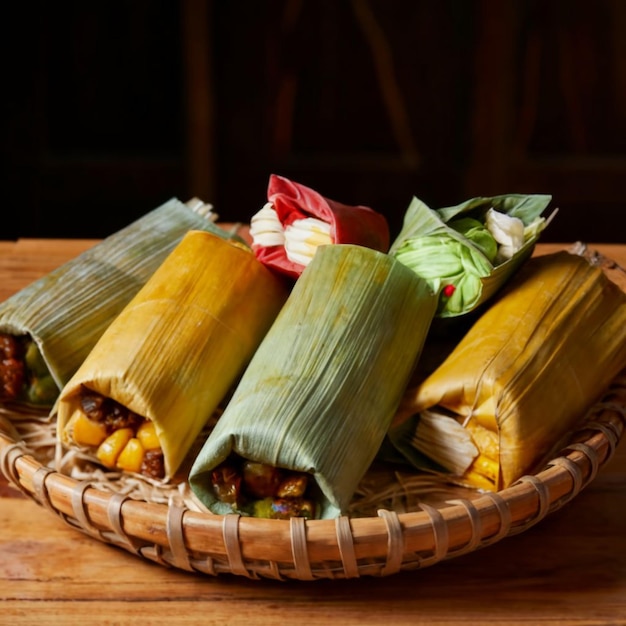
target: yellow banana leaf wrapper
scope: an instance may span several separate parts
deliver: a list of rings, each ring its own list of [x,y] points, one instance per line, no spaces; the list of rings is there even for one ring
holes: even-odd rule
[[[345,511],[358,483],[375,457],[419,356],[436,307],[436,297],[425,282],[388,255],[363,247],[348,244],[321,246],[296,283],[290,297],[247,368],[232,397],[193,464],[189,478],[191,488],[201,505],[219,515],[234,511],[260,517],[280,517],[285,500],[275,493],[260,501],[245,497],[244,488],[229,502],[217,491],[213,476],[226,462],[239,459],[307,476],[316,506],[305,515],[294,512],[296,516],[333,518]]]
[[[421,469],[446,472],[473,486],[493,490],[506,488],[526,473],[539,469],[562,444],[562,439],[583,421],[587,412],[626,364],[626,294],[584,258],[564,252],[532,258],[497,299],[480,317],[437,369],[408,391],[390,429],[389,438],[410,462]]]
[[[62,387],[76,370],[109,324],[139,290],[189,230],[196,229],[209,231],[225,238],[234,237],[214,224],[210,214],[202,213],[207,205],[189,206],[173,198],[47,275],[35,281],[0,304],[0,349],[4,361],[11,358],[10,365],[1,370],[0,403],[4,408],[23,409],[38,408],[46,412],[52,407]]]
[[[534,245],[549,222],[541,216],[551,200],[551,196],[536,194],[510,194],[490,197],[476,197],[455,206],[434,210],[417,198],[413,198],[406,212],[401,231],[390,247],[390,254],[422,276],[440,296],[437,318],[453,318],[467,314],[486,302],[499,290],[531,255]]]
[[[135,454],[145,426],[151,427],[155,445],[144,445],[145,450],[156,450],[162,453],[163,474],[147,474],[153,478],[172,479],[204,426],[239,377],[287,298],[288,292],[282,279],[274,275],[257,260],[250,248],[203,231],[190,231],[107,329],[61,393],[57,406],[57,433],[65,447],[81,447],[108,468],[144,473],[134,462],[142,459],[142,453]],[[94,411],[92,392],[109,403],[106,416],[93,414],[94,419],[85,421]],[[119,457],[127,443],[134,448]],[[97,428],[104,422],[106,426],[98,437]]]

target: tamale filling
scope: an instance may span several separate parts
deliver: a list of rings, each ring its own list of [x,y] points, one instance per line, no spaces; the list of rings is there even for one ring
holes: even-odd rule
[[[58,389],[43,359],[35,341],[28,335],[14,335],[7,333],[0,333],[0,400],[4,402],[18,401],[34,405],[46,406],[53,402],[58,394]]]
[[[233,453],[229,458],[211,471],[211,485],[216,498],[222,502],[231,505],[234,511],[259,518],[284,519],[295,517],[315,518],[316,506],[312,488],[313,481],[307,473],[275,467],[269,464],[246,460]]]
[[[131,411],[119,403],[82,386],[80,398],[80,408],[74,412],[65,429],[66,434],[76,445],[89,448],[101,464],[108,468],[137,473],[156,479],[161,479],[165,476],[164,457],[154,426],[153,422]]]

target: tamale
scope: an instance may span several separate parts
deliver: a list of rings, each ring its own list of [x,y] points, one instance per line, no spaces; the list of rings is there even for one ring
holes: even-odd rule
[[[0,304],[0,348],[4,363],[8,357],[13,360],[0,371],[4,390],[0,387],[0,404],[5,408],[49,411],[63,386],[75,371],[108,325],[137,292],[178,243],[186,232],[192,229],[209,231],[227,239],[236,238],[213,223],[215,215],[202,202],[189,206],[175,199],[171,199],[45,276],[35,281]]]
[[[486,302],[499,290],[531,255],[534,245],[549,221],[540,216],[552,199],[549,195],[508,194],[498,196],[473,198],[458,205],[434,210],[417,198],[413,198],[405,214],[401,231],[391,245],[390,254],[422,276],[441,295],[436,317],[447,318],[460,316],[473,311]]]
[[[406,393],[389,432],[389,438],[408,460],[421,469],[447,472],[474,486],[496,491],[509,486],[524,474],[534,471],[556,451],[566,436],[583,421],[589,409],[626,365],[626,294],[597,267],[577,255],[560,252],[530,259],[502,293],[478,319],[438,368]]]
[[[253,249],[260,261],[275,271],[297,279],[313,257],[318,247],[331,244],[353,244],[387,253],[390,237],[388,224],[385,216],[364,205],[348,205],[325,197],[311,188],[273,173],[269,179],[266,204],[251,218],[250,229]]]
[[[357,485],[376,455],[418,358],[436,307],[436,297],[422,279],[387,255],[361,246],[336,244],[320,247],[294,286],[292,293],[251,361],[225,409],[194,462],[189,477],[190,487],[201,505],[216,513],[238,512],[261,517],[284,517],[297,516],[331,518],[345,511]],[[291,483],[307,478],[310,489],[304,494],[306,506],[289,506],[292,501],[277,491],[264,498],[257,498],[257,491],[245,493],[247,471],[267,484],[273,480],[273,470],[285,471]]]
[[[203,231],[189,231],[106,330],[62,391],[57,404],[57,434],[64,447],[79,447],[108,468],[140,473],[156,479],[172,479],[198,435],[240,375],[286,299],[288,292],[283,279],[274,275],[256,259],[250,248]],[[141,466],[150,459],[151,467]]]

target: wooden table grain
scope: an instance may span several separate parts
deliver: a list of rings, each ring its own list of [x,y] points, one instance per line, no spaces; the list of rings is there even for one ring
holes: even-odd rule
[[[381,578],[307,582],[253,581],[230,575],[216,577],[196,575],[144,561],[120,549],[85,536],[14,489],[0,476],[0,624],[100,624],[175,625],[182,624],[267,626],[280,624],[335,625],[362,624],[507,624],[511,625],[560,624],[578,625],[626,624],[626,444],[622,443],[594,481],[572,501],[530,529],[484,549],[425,569]],[[95,243],[87,240],[20,240],[0,243],[0,300]],[[590,245],[626,268],[626,245]],[[538,255],[568,246],[560,244],[538,245]]]

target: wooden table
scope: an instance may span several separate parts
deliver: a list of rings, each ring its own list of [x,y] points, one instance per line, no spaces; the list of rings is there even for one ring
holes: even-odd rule
[[[0,624],[137,624],[142,626],[163,624],[246,625],[304,624],[325,626],[369,623],[404,624],[626,624],[626,444],[622,443],[592,484],[565,507],[552,514],[531,529],[479,551],[419,571],[405,572],[386,578],[366,578],[338,581],[299,582],[253,581],[229,575],[220,577],[194,575],[143,561],[122,550],[87,537],[19,493],[0,477]],[[20,240],[16,242],[0,242],[0,300],[94,243],[80,240]],[[592,246],[626,268],[626,245]],[[546,253],[566,245],[539,245],[537,253]]]

